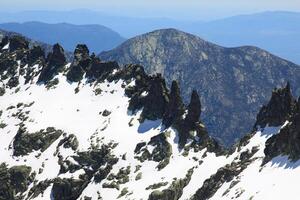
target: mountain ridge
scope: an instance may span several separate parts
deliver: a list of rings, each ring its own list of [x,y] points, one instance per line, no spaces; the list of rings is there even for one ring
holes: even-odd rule
[[[220,137],[227,145],[233,143],[234,139],[240,138],[242,132],[246,133],[251,128],[249,124],[253,124],[255,120],[255,116],[260,106],[268,100],[269,96],[267,92],[275,87],[282,87],[289,80],[296,94],[300,92],[297,83],[300,79],[300,69],[298,65],[273,55],[257,47],[247,46],[235,48],[225,48],[206,41],[194,35],[173,29],[163,29],[141,35],[130,39],[111,51],[101,53],[99,57],[104,60],[116,60],[119,64],[134,63],[143,65],[147,73],[160,73],[165,77],[168,84],[170,85],[172,80],[177,80],[183,91],[183,96],[186,101],[192,90],[195,89],[201,94],[201,102],[203,102],[203,111],[206,117],[203,119],[212,135],[216,137]],[[244,123],[246,127],[241,127]]]
[[[98,53],[104,50],[108,50],[116,46],[125,40],[125,39],[116,32],[109,28],[101,25],[93,24],[79,25],[75,25],[68,23],[58,23],[52,24],[48,23],[44,23],[36,21],[29,21],[31,22],[17,23],[4,23],[0,24],[0,28],[8,31],[12,31],[17,32],[21,34],[30,38],[54,45],[56,43],[60,43],[65,49],[69,51],[73,51],[78,43],[86,43],[93,52]]]

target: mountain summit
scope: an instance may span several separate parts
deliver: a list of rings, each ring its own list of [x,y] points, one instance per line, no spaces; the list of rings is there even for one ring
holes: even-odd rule
[[[186,103],[193,89],[196,89],[201,96],[203,115],[203,120],[206,124],[209,131],[213,136],[220,138],[224,143],[228,145],[232,143],[250,130],[255,121],[256,115],[262,104],[266,103],[270,96],[269,92],[275,87],[282,87],[288,80],[297,95],[300,91],[299,85],[300,79],[300,70],[299,66],[290,62],[275,56],[263,50],[256,47],[248,46],[233,48],[225,48],[206,41],[196,36],[174,29],[162,29],[138,36],[128,40],[113,50],[101,53],[100,58],[104,60],[116,60],[121,64],[134,63],[143,65],[147,73],[161,73],[170,87],[172,80],[177,80],[182,90],[183,98]]]

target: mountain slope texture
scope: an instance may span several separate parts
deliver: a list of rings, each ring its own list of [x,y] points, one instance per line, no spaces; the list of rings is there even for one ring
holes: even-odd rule
[[[6,23],[0,24],[0,29],[2,29],[19,33],[27,37],[53,45],[56,43],[61,43],[67,51],[72,51],[78,43],[84,43],[88,45],[91,51],[98,53],[104,50],[109,50],[115,47],[125,40],[116,32],[104,26],[98,25],[76,25],[65,23],[61,23],[51,24],[39,22],[26,22],[24,23]]]
[[[300,102],[293,97],[289,83],[285,88],[273,90],[270,102],[263,106],[257,117],[254,130],[229,150],[223,149],[209,136],[203,123],[199,119],[201,112],[201,103],[197,92],[193,91],[187,106],[180,97],[180,86],[174,81],[169,92],[161,75],[148,76],[140,65],[130,65],[120,68],[116,62],[101,62],[94,54],[90,55],[86,45],[78,45],[74,52],[74,61],[67,64],[63,49],[59,44],[53,45],[53,51],[46,56],[42,49],[37,46],[29,48],[28,42],[20,36],[9,37],[5,37],[0,44],[0,174],[0,199],[87,200],[102,199],[106,200],[117,199],[181,200],[234,199],[296,199],[299,194],[297,183],[300,177],[300,130],[299,126]]]
[[[178,81],[182,89],[183,98],[187,102],[193,89],[196,89],[200,94],[204,112],[203,120],[207,126],[209,131],[213,136],[218,137],[227,145],[232,143],[250,130],[255,121],[255,117],[261,105],[267,102],[270,97],[269,91],[276,87],[283,86],[285,82],[289,80],[296,94],[299,94],[300,69],[297,65],[272,55],[265,51],[255,47],[247,46],[235,48],[225,48],[205,41],[196,36],[173,29],[165,29],[152,32],[130,39],[118,47],[110,51],[101,53],[100,58],[104,60],[116,60],[121,64],[134,63],[143,65],[147,73],[161,73],[169,86],[174,79]]]

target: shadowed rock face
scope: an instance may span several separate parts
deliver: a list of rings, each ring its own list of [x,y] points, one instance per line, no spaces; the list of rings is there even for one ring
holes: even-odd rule
[[[299,85],[300,79],[300,69],[297,65],[272,55],[265,51],[258,48],[249,46],[234,48],[224,48],[205,41],[195,36],[172,29],[165,29],[152,32],[131,39],[111,51],[101,53],[100,58],[104,60],[116,60],[121,64],[134,63],[143,65],[147,73],[161,73],[166,80],[167,85],[171,85],[172,80],[177,80],[182,90],[184,102],[188,102],[193,89],[196,89],[201,96],[203,119],[209,131],[213,136],[221,138],[226,144],[231,144],[238,138],[249,131],[255,122],[260,106],[266,103],[270,97],[270,91],[275,87],[282,87],[288,80],[297,95],[300,91]]]
[[[150,86],[148,95],[146,97],[144,103],[145,101],[144,107],[142,113],[142,119],[146,118],[150,120],[154,120],[162,118],[165,112],[166,107],[169,101],[169,97],[165,82],[163,78],[162,78],[160,74],[157,74],[159,75],[153,77],[153,78],[150,82]]]
[[[19,49],[27,49],[29,46],[29,42],[25,40],[25,38],[21,36],[13,36],[10,40],[9,46],[11,47],[9,48],[11,52],[12,52]]]
[[[183,115],[184,111],[184,105],[181,98],[180,93],[180,89],[177,82],[175,81],[173,81],[171,87],[169,102],[166,108],[165,115],[164,113],[163,120],[163,124],[167,127],[171,126],[174,122],[175,122]]]

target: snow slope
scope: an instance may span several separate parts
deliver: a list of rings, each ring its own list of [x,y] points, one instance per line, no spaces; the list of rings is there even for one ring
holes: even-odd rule
[[[75,158],[83,152],[89,152],[107,145],[114,146],[110,148],[112,157],[117,158],[117,162],[112,164],[111,168],[107,168],[111,163],[107,162],[99,168],[97,173],[105,169],[109,169],[108,173],[100,182],[96,180],[94,175],[85,183],[77,199],[102,199],[106,200],[117,199],[154,199],[153,194],[159,194],[166,195],[166,191],[171,190],[177,194],[173,196],[163,196],[157,199],[195,199],[195,195],[199,189],[207,187],[205,183],[209,180],[219,182],[211,196],[202,199],[261,199],[295,199],[298,195],[297,182],[300,178],[300,161],[290,162],[286,156],[279,156],[274,158],[269,162],[263,165],[265,143],[267,139],[281,130],[287,123],[277,127],[258,128],[246,143],[228,152],[214,152],[205,147],[198,151],[193,148],[179,148],[178,131],[173,127],[165,128],[160,119],[140,121],[142,109],[132,113],[128,108],[130,99],[125,93],[126,88],[135,86],[137,80],[126,81],[122,78],[111,81],[90,82],[85,78],[77,83],[68,81],[64,71],[53,77],[58,79],[58,83],[48,89],[45,84],[37,83],[38,75],[30,83],[26,83],[23,74],[18,74],[19,83],[17,87],[9,88],[7,79],[1,80],[0,87],[5,87],[5,94],[0,97],[1,122],[0,137],[0,163],[6,163],[8,168],[15,166],[25,165],[31,167],[31,173],[35,173],[34,181],[29,184],[25,192],[16,194],[24,199],[55,199],[54,194],[56,181],[50,183],[36,195],[32,195],[32,190],[40,183],[50,180],[65,180],[81,180],[90,168],[91,172],[94,166],[82,165]],[[14,143],[20,127],[25,127],[28,135],[53,126],[56,130],[60,130],[65,134],[61,135],[44,150],[35,150],[25,155],[15,156],[14,151]],[[169,161],[165,167],[158,169],[158,162],[153,159],[140,160],[146,150],[151,154],[157,150],[156,146],[150,143],[154,136],[166,136],[166,145],[170,145],[170,156]],[[245,161],[242,157],[246,152],[253,152],[246,160],[245,169],[226,180],[221,179],[215,180],[214,175],[226,166]],[[78,142],[78,148],[73,149],[59,143],[65,139],[73,134]],[[72,170],[62,171],[63,167],[67,162],[82,167]],[[144,142],[142,152],[138,153],[137,146]],[[33,68],[37,72],[43,67],[37,64]],[[142,91],[140,96],[147,96],[149,91]],[[18,61],[18,71],[21,71],[21,61]],[[71,62],[65,66],[66,71],[70,68]],[[189,147],[193,141],[188,141],[185,147]],[[178,184],[183,179],[185,184]],[[121,178],[117,176],[122,172]],[[112,73],[118,73],[118,69]],[[4,50],[10,47],[5,46]]]

